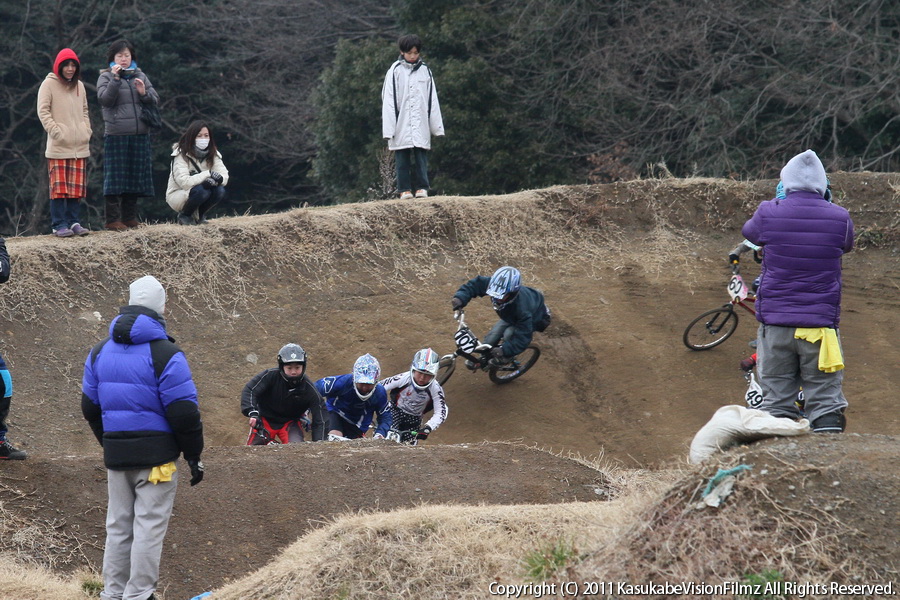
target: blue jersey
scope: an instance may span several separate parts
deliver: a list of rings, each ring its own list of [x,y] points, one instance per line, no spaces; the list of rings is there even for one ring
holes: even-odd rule
[[[379,383],[368,400],[364,401],[360,399],[356,392],[352,374],[326,377],[316,381],[315,385],[319,392],[325,400],[327,411],[339,414],[343,419],[357,427],[364,434],[368,431],[376,413],[378,414],[378,425],[376,432],[386,437],[392,423],[392,416],[384,387]]]

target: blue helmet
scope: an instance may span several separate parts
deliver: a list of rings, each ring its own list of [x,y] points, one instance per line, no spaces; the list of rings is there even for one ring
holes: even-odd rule
[[[375,387],[367,394],[362,394],[356,386],[356,384],[376,384],[380,376],[380,365],[376,358],[369,354],[358,357],[354,365],[352,374],[355,391],[360,399],[365,401],[374,393]]]
[[[486,293],[491,297],[494,308],[499,310],[514,300],[521,286],[521,274],[516,268],[509,266],[503,266],[495,271],[490,280]]]
[[[775,198],[782,200],[786,198],[786,194],[783,182],[780,180],[776,187]]]

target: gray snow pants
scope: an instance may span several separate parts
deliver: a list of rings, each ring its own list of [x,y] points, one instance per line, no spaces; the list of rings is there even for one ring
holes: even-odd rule
[[[159,575],[159,566],[163,543],[174,502],[177,485],[177,470],[173,475],[171,481],[154,484],[148,481],[151,468],[125,471],[108,470],[108,507],[106,523],[107,533],[103,564],[103,572],[105,588],[101,595],[101,600],[145,600],[155,591]]]
[[[797,327],[786,327],[760,324],[757,337],[757,368],[764,399],[759,409],[778,417],[798,418],[800,413],[794,403],[802,385],[806,416],[811,423],[822,415],[843,410],[849,405],[842,392],[843,370],[832,373],[826,373],[818,369],[818,361],[821,342],[813,343],[793,337]]]

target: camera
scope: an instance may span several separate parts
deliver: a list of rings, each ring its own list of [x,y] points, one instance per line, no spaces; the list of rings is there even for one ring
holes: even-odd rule
[[[122,77],[129,77],[133,76],[136,72],[136,69],[121,69],[118,74]]]

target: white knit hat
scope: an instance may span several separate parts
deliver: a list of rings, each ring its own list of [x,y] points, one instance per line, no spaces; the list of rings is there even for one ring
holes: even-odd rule
[[[164,313],[166,298],[166,293],[160,282],[153,276],[147,275],[136,280],[130,284],[130,292],[129,305],[135,305],[142,306],[155,311],[160,315]]]

